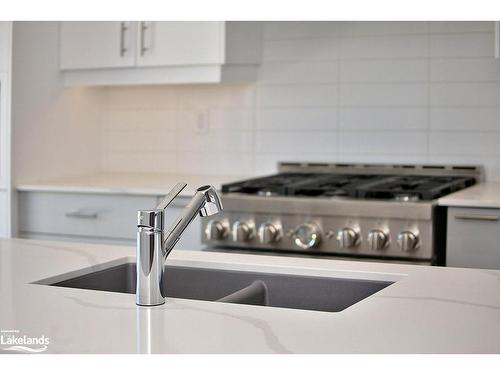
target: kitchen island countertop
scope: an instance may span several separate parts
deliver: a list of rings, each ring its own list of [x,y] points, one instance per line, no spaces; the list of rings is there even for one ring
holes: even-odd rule
[[[2,239],[0,243],[0,327],[2,331],[15,330],[20,335],[35,337],[44,336],[50,340],[46,352],[51,353],[500,353],[500,271],[490,270],[449,268],[317,259],[209,252],[173,251],[168,260],[170,264],[315,275],[320,276],[396,281],[390,286],[340,312],[332,313],[168,298],[164,305],[152,308],[136,307],[134,295],[57,287],[37,284],[32,282],[106,262],[134,261],[134,247],[53,242],[15,239]]]
[[[500,208],[500,182],[484,182],[463,190],[450,194],[439,199],[439,205],[444,206],[458,207],[495,208]]]

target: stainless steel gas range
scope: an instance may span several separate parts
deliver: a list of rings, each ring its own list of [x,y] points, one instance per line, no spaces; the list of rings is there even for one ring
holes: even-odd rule
[[[208,249],[235,249],[251,251],[265,251],[380,259],[387,261],[410,262],[438,265],[445,265],[446,208],[437,206],[437,198],[473,185],[484,178],[483,168],[476,166],[425,165],[385,165],[279,162],[278,174],[222,185],[222,197],[224,211],[209,220],[203,221],[202,238]]]

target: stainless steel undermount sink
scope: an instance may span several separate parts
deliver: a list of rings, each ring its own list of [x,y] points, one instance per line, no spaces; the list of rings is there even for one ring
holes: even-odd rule
[[[253,305],[332,312],[341,311],[392,284],[392,281],[381,281],[341,278],[336,278],[257,272],[166,265],[163,284],[168,297]],[[35,283],[45,285],[101,291],[135,294],[136,280],[136,263],[128,262],[81,274],[54,282],[54,278],[42,280]]]

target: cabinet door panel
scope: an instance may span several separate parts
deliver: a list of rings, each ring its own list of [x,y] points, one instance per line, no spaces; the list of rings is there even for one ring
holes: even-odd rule
[[[103,68],[122,67],[132,67],[135,63],[135,50],[137,31],[137,22],[108,22],[70,21],[61,23],[60,36],[60,66],[62,70]]]
[[[448,208],[447,250],[446,259],[447,266],[493,269],[500,269],[500,210],[496,209],[454,208]]]
[[[137,210],[154,208],[157,200],[155,196],[98,194],[39,192],[19,192],[19,227],[21,234],[37,234],[80,237],[91,237],[103,239],[135,240],[137,231]]]
[[[188,65],[198,65],[221,64],[224,62],[224,22],[208,21],[202,21],[198,22],[190,21],[166,21],[162,22],[141,22],[139,26],[138,57],[138,66],[165,66]]]

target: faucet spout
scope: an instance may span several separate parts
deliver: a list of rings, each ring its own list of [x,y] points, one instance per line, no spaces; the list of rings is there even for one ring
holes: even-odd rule
[[[168,256],[189,225],[198,214],[203,217],[216,214],[223,209],[220,197],[213,186],[207,185],[199,187],[191,200],[168,230],[164,230],[164,214],[170,204],[186,185],[185,183],[178,183],[154,211],[138,211],[137,258],[137,270],[136,303],[142,306],[153,306],[163,304],[165,295],[163,288],[163,280],[164,264]]]
[[[164,258],[166,259],[173,248],[189,225],[198,214],[203,217],[213,215],[219,212],[223,209],[221,201],[216,189],[213,186],[207,185],[197,189],[195,194],[191,200],[165,234],[162,248],[164,252]]]

